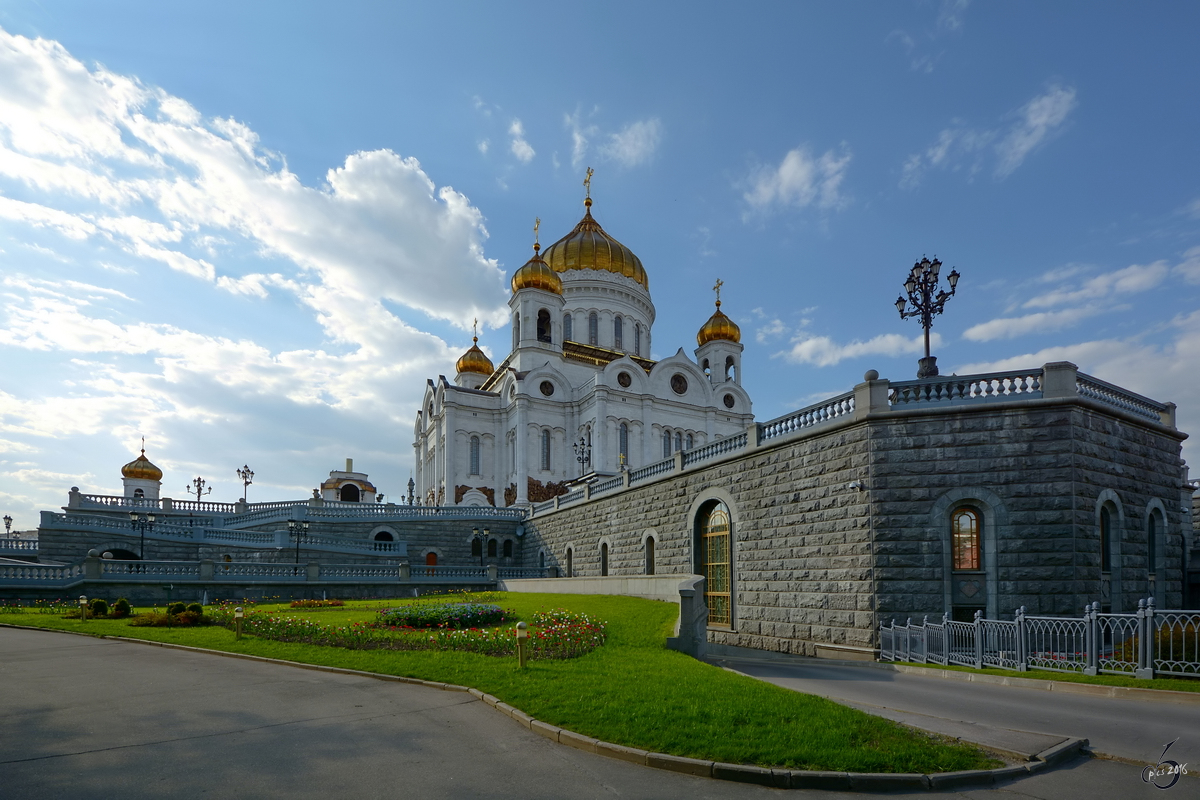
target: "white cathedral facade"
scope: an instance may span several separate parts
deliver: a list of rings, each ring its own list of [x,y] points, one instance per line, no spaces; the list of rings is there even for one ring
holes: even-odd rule
[[[698,331],[694,361],[682,351],[658,362],[649,359],[655,313],[645,269],[635,254],[603,230],[592,216],[589,195],[584,216],[574,230],[542,252],[535,242],[533,258],[513,274],[511,301],[512,351],[495,367],[476,343],[457,361],[454,381],[429,381],[414,429],[417,499],[427,505],[489,505],[499,507],[543,501],[566,491],[566,484],[635,469],[746,430],[753,421],[751,399],[742,386],[740,330],[720,309],[719,292],[715,312]]]

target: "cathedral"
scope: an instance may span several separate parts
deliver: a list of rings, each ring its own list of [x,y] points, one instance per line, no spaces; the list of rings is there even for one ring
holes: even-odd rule
[[[720,310],[719,280],[715,312],[698,330],[694,361],[682,349],[659,362],[650,359],[655,308],[650,296],[648,273],[632,250],[607,233],[591,214],[590,185],[583,218],[572,231],[542,251],[535,239],[533,257],[512,275],[510,297],[512,350],[496,367],[478,346],[478,338],[457,362],[454,381],[430,379],[414,425],[416,494],[425,505],[511,506],[544,501],[567,491],[570,484],[613,475],[672,457],[676,453],[744,432],[754,422],[750,398],[742,386],[740,328]]]

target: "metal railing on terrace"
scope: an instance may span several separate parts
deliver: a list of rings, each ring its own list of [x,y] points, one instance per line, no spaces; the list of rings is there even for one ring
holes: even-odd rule
[[[952,621],[946,613],[940,623],[930,623],[927,617],[919,624],[896,625],[894,620],[880,626],[880,660],[966,666],[980,669],[988,667],[1020,671],[1043,670],[1093,675],[1105,673],[1147,678],[1163,675],[1200,677],[1200,611],[1157,610],[1152,599],[1140,600],[1135,613],[1101,613],[1098,602],[1085,607],[1082,618],[1026,615],[1024,606],[1016,610],[1013,620],[990,620],[977,611],[973,622]]]
[[[1073,364],[1059,363],[1032,369],[959,376],[955,375],[899,382],[877,381],[861,384],[856,389],[768,421],[752,425],[746,432],[723,438],[619,475],[591,483],[587,491],[580,489],[532,506],[534,516],[665,476],[709,462],[727,458],[785,437],[817,433],[830,423],[843,419],[928,408],[957,407],[1002,402],[1078,396],[1149,421],[1174,426],[1174,405],[1160,403],[1077,371]],[[884,391],[876,400],[875,387]],[[1046,384],[1051,372],[1054,386]]]

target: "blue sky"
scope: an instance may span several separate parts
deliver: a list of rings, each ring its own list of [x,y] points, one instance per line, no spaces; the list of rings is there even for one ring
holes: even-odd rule
[[[894,2],[853,4],[530,4],[44,3],[14,1],[0,12],[0,504],[22,530],[37,526],[36,510],[63,505],[68,487],[118,494],[121,467],[146,436],[148,455],[165,470],[164,495],[182,497],[189,479],[202,475],[225,502],[242,494],[234,469],[247,462],[257,473],[250,501],[303,497],[348,456],[386,493],[398,498],[411,470],[412,418],[426,379],[451,373],[476,316],[485,323],[480,342],[495,358],[506,352],[506,278],[528,258],[535,216],[545,244],[568,232],[581,215],[583,170],[594,167],[595,217],[644,261],[657,311],[653,357],[691,350],[721,277],[723,308],[743,328],[744,380],[761,421],[850,388],[870,368],[893,380],[914,378],[921,330],[892,306],[912,261],[935,254],[963,278],[933,329],[943,373],[1029,367],[1069,359],[1086,372],[1180,407],[1180,428],[1200,431],[1196,370],[1200,363],[1200,56],[1194,46],[1200,13],[1189,4]]]

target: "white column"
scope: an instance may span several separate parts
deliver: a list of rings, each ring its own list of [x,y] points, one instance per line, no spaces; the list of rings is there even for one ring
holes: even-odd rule
[[[526,399],[518,397],[516,405],[515,445],[516,449],[516,470],[517,504],[524,504],[528,502],[528,433],[526,421],[527,417]]]
[[[607,410],[607,390],[598,388],[596,392],[596,423],[593,430],[592,456],[591,471],[610,471],[607,456],[609,450],[608,444],[609,434],[609,428]]]

